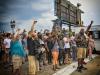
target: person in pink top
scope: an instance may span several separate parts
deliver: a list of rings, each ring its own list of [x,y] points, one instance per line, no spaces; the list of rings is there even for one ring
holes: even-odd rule
[[[88,47],[89,53],[89,57],[90,61],[92,58],[92,52],[95,47],[94,40],[92,37],[92,35],[89,35]]]

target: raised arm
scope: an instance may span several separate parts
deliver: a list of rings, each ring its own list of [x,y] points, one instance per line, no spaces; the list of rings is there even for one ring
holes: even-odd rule
[[[38,21],[33,20],[33,25],[32,23],[31,31],[34,31],[34,27],[37,22]]]
[[[91,21],[90,26],[89,24],[85,32],[87,35],[88,33],[88,32],[90,29],[93,23],[93,21]]]

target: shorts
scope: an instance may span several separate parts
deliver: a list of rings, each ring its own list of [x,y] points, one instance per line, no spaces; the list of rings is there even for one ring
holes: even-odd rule
[[[83,58],[86,58],[87,48],[83,48]]]
[[[86,58],[86,48],[77,48],[77,58]]]
[[[14,55],[13,54],[12,59],[13,69],[16,70],[16,69],[20,69],[20,68],[22,65],[22,58],[20,56]]]
[[[36,60],[35,56],[29,55],[28,58],[28,69],[29,75],[34,75],[36,72]]]
[[[77,48],[77,58],[83,58],[83,48]]]

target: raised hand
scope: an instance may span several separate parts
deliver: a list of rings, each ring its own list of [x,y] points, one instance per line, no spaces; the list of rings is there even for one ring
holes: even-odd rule
[[[33,25],[32,23],[31,31],[34,31],[34,27],[37,22],[38,21],[33,20]]]
[[[91,25],[92,25],[94,21],[92,20],[90,24]]]

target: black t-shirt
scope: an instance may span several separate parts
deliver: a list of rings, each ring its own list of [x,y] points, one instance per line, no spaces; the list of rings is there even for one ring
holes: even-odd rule
[[[34,39],[34,41],[32,38],[28,37],[27,40],[27,46],[29,50],[29,55],[34,55],[38,54],[38,49],[40,46],[39,40],[38,39]]]

